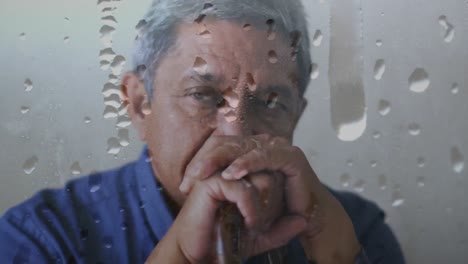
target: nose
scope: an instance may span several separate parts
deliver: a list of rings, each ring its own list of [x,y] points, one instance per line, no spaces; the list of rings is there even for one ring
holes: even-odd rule
[[[253,130],[252,126],[246,117],[246,114],[239,111],[234,112],[236,113],[232,112],[225,114],[221,113],[218,115],[217,126],[214,134],[221,136],[221,135],[226,136],[250,136],[254,134],[254,130]]]

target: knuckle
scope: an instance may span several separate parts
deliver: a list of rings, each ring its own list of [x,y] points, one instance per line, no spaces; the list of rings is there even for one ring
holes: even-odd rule
[[[207,170],[213,169],[217,167],[219,162],[215,159],[210,157],[211,158],[208,158],[203,161],[198,162],[197,167],[198,168],[197,172],[200,173],[204,170],[209,169]],[[202,177],[202,175],[197,175],[198,177]]]
[[[260,157],[265,155],[265,151],[264,149],[256,148],[252,150],[251,153],[254,156]]]
[[[222,147],[226,148],[231,151],[238,152],[243,150],[244,149],[242,145],[243,144],[241,144],[237,142],[229,142],[227,143]]]
[[[293,155],[298,156],[304,156],[304,154],[302,150],[302,149],[297,146],[291,146],[291,151]]]

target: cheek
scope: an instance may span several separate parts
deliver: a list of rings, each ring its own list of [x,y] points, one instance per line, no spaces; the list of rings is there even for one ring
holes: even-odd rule
[[[196,116],[192,116],[185,110],[173,103],[167,102],[166,103],[154,108],[153,115],[149,124],[148,131],[148,144],[159,157],[164,159],[167,163],[174,167],[181,168],[187,160],[192,158],[193,153],[202,141],[210,134],[211,128],[208,124],[214,122],[205,122],[204,119]]]

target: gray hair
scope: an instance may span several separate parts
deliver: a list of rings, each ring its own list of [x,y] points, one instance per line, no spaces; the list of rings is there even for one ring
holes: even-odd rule
[[[287,37],[293,39],[291,46],[297,61],[299,70],[298,83],[301,97],[310,81],[311,64],[310,43],[305,12],[301,0],[208,0],[204,1],[198,0],[154,0],[143,20],[139,22],[137,27],[140,31],[135,42],[133,54],[133,71],[143,80],[150,100],[153,94],[153,88],[156,70],[163,57],[175,43],[177,26],[184,22],[193,22],[202,15],[212,15],[215,19],[233,21],[239,23],[251,24],[255,27],[259,26],[258,22],[269,23],[266,21],[274,21],[276,28]]]

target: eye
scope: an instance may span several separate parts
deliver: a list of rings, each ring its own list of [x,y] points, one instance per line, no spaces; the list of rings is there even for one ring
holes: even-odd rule
[[[287,111],[288,109],[288,107],[283,103],[282,102],[280,96],[276,93],[270,93],[267,98],[265,102],[265,105],[268,109],[273,110],[280,110]]]
[[[219,104],[223,99],[221,95],[213,89],[211,88],[202,87],[198,87],[190,90],[186,95],[187,96],[193,99],[195,102],[204,106],[215,106]]]
[[[199,101],[205,101],[211,99],[212,94],[208,94],[200,92],[194,92],[189,95],[191,96],[195,99]]]

